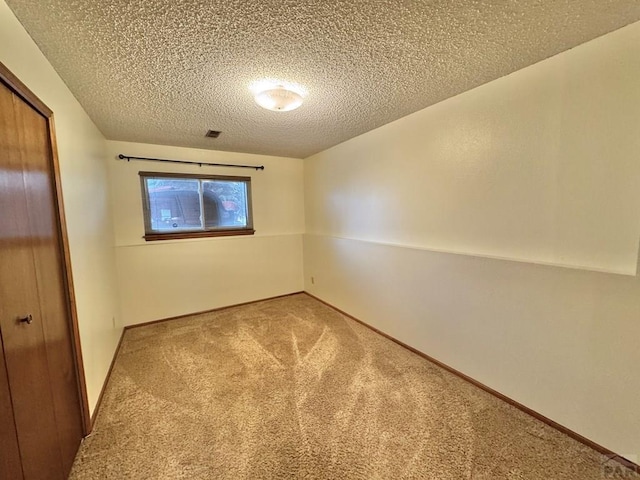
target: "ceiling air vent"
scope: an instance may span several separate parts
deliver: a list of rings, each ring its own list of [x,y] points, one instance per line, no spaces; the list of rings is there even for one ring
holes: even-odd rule
[[[217,138],[220,136],[221,132],[222,131],[210,130],[206,133],[206,135],[204,136],[212,138]]]

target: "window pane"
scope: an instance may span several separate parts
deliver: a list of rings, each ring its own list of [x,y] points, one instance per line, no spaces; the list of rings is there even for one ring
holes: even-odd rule
[[[149,200],[151,229],[155,231],[168,231],[202,229],[199,187],[199,181],[190,179],[152,178],[146,178],[145,180]]]
[[[210,175],[180,174],[140,172],[143,194],[143,211],[145,219],[145,234],[144,238],[148,241],[170,239],[210,237],[233,235],[251,235],[255,233],[251,216],[251,178]]]
[[[202,182],[203,188],[203,199],[205,218],[205,224],[206,228],[241,228],[247,226],[247,190],[246,183],[241,181],[230,181],[206,180]]]

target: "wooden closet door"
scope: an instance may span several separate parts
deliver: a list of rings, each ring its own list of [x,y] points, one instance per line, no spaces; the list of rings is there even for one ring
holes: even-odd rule
[[[62,468],[65,477],[70,470],[83,434],[81,407],[78,392],[78,380],[74,357],[73,343],[65,287],[63,259],[56,199],[51,163],[50,138],[46,119],[14,95],[14,106],[19,128],[18,132],[23,170],[29,177],[25,183],[25,192],[32,243],[38,295],[47,360]]]
[[[0,85],[0,210],[0,331],[2,335],[6,368],[22,468],[26,480],[65,479],[82,436],[82,424],[64,288],[63,283],[58,220],[55,210],[47,120],[4,86]]]

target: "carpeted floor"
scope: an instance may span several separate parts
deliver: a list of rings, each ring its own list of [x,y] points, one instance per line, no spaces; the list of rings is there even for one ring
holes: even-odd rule
[[[133,329],[126,332],[92,435],[82,443],[70,479],[92,479],[477,479],[600,480],[604,478],[640,478],[636,476],[607,476],[601,455],[384,338],[304,294],[292,296]]]

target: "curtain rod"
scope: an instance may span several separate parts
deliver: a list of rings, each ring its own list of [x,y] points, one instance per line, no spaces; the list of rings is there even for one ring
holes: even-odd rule
[[[262,165],[258,166],[254,165],[241,165],[229,164],[213,163],[201,162],[182,160],[160,159],[156,158],[138,157],[119,154],[118,157],[121,161],[122,160],[126,159],[128,163],[131,160],[135,160],[150,161],[159,162],[200,165],[200,167],[205,166],[218,166],[223,167],[244,168],[248,168],[258,170],[263,170],[266,168]]]

